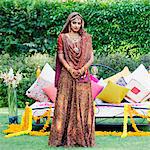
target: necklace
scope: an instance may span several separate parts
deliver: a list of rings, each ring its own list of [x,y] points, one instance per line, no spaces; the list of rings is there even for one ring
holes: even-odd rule
[[[74,50],[76,53],[79,53],[80,49],[77,47],[75,47]]]
[[[74,36],[69,34],[67,34],[68,37],[72,42],[74,48],[72,49],[77,53],[81,52],[80,51],[80,49],[78,47],[78,43],[77,42],[82,39],[81,38],[78,34],[78,36]]]
[[[80,40],[82,38],[78,35],[74,35],[68,34],[69,38],[74,42],[76,42]]]

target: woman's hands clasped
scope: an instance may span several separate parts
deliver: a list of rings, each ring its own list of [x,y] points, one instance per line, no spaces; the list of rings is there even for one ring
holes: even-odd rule
[[[85,72],[85,70],[83,66],[82,68],[77,70],[70,67],[69,66],[68,70],[72,76],[72,77],[76,79],[83,75]]]
[[[80,75],[79,71],[72,68],[70,68],[69,71],[72,76],[72,77],[76,79],[80,77]]]

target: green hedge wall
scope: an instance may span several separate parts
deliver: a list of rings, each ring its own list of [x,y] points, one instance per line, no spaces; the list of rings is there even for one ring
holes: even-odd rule
[[[150,30],[149,26],[150,14],[150,6],[147,0],[141,0],[134,2],[134,0],[127,0],[119,2],[99,2],[95,3],[91,2],[82,3],[76,2],[67,2],[63,3],[55,2],[48,2],[48,0],[7,0],[1,0],[0,5],[0,32],[1,36],[0,41],[0,50],[10,53],[18,52],[22,52],[26,53],[30,51],[47,52],[51,55],[54,55],[56,46],[56,39],[64,24],[68,15],[73,11],[77,11],[82,14],[86,22],[85,27],[88,32],[92,34],[93,40],[93,47],[95,51],[95,55],[108,54],[112,54],[118,52],[126,55],[129,57],[136,58],[149,52],[150,44]]]

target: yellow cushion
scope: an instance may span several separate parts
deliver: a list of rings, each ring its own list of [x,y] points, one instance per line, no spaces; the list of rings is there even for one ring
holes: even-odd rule
[[[129,90],[128,88],[121,86],[118,85],[110,81],[109,81],[107,85],[97,97],[98,98],[104,101],[109,103],[113,103],[117,104],[121,103],[121,102]]]
[[[105,79],[104,81],[107,83],[109,81],[111,81],[115,83],[117,82],[119,78],[124,77],[125,77],[131,74],[131,73],[128,68],[127,66],[125,67],[124,68],[124,69],[120,72],[110,77]]]

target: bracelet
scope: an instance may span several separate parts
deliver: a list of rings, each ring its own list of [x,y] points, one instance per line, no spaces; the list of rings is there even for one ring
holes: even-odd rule
[[[84,66],[84,70],[85,72],[88,68],[89,67]]]
[[[80,75],[82,75],[85,71],[85,67],[82,67],[79,71]]]
[[[72,67],[68,67],[67,69],[70,73],[71,68]]]
[[[82,74],[82,69],[83,68],[79,69],[79,72],[81,76]]]

